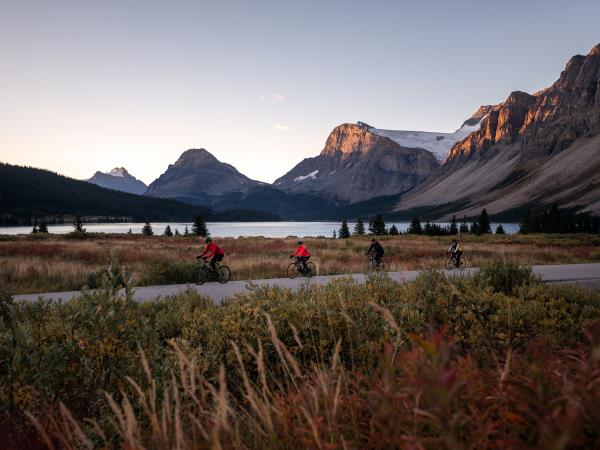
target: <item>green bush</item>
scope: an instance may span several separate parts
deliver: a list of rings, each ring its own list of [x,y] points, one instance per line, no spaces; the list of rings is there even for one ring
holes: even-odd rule
[[[499,292],[508,295],[513,295],[516,289],[522,286],[528,286],[538,281],[533,275],[530,267],[524,267],[509,261],[498,260],[491,264],[482,267],[477,274],[476,278],[482,286],[490,286],[494,292]]]
[[[143,273],[143,277],[142,284],[148,285],[172,284],[177,283],[190,283],[192,280],[192,272],[197,265],[189,262],[179,262],[160,260],[156,260],[146,263]]]

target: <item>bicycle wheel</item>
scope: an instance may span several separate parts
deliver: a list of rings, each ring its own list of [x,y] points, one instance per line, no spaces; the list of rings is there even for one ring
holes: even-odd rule
[[[218,269],[217,274],[218,282],[222,284],[226,283],[230,280],[231,276],[231,270],[226,266],[220,266]]]
[[[293,262],[291,263],[290,263],[287,269],[287,276],[292,279],[293,279],[300,275],[301,274],[300,269],[297,263]]]
[[[466,268],[467,264],[466,258],[462,257],[461,258],[459,262],[459,268],[460,270],[464,270]]]
[[[448,271],[456,267],[455,266],[454,259],[451,257],[446,257],[445,260],[445,267]]]
[[[306,265],[307,269],[305,276],[310,277],[316,276],[316,267],[314,263],[310,262],[309,261]]]
[[[370,275],[373,272],[374,268],[374,267],[371,261],[369,260],[365,262],[363,268],[363,272],[365,275],[366,276]]]
[[[384,261],[381,261],[380,265],[377,268],[378,271],[382,273],[386,273],[387,271],[386,266]]]
[[[207,280],[209,275],[207,270],[205,267],[201,266],[196,268],[195,268],[192,274],[192,280],[195,284],[200,285],[204,284]]]

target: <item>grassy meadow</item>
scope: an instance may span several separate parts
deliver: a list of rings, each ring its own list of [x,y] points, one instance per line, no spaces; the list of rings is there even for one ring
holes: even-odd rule
[[[125,266],[137,285],[184,283],[190,282],[196,256],[205,247],[201,239],[193,237],[178,237],[172,238],[160,236],[90,234],[84,239],[73,239],[66,235],[0,236],[0,286],[10,293],[29,293],[55,291],[77,290],[84,286],[98,287],[102,276],[110,260],[114,259]],[[511,260],[523,265],[591,262],[600,262],[600,237],[596,235],[571,234],[567,235],[518,235],[464,236],[463,245],[469,265],[478,266],[498,260]],[[290,256],[298,238],[271,238],[253,237],[216,239],[226,252],[224,263],[232,269],[234,280],[284,277]],[[402,235],[381,237],[381,241],[386,250],[385,259],[388,270],[395,271],[442,268],[444,255],[449,241],[449,237],[434,237]],[[320,275],[333,274],[357,273],[362,271],[365,252],[369,245],[370,237],[353,237],[349,239],[310,238],[305,240]]]
[[[296,292],[271,287],[237,295],[218,307],[191,290],[170,298],[141,304],[114,296],[123,274],[105,272],[99,290],[86,292],[74,302],[13,304],[8,296],[0,299],[0,448],[110,449],[333,449],[378,448],[435,449],[536,449],[599,448],[600,440],[600,294],[575,287],[541,285],[527,268],[497,261],[474,277],[450,280],[435,271],[424,271],[415,281],[399,284],[382,277],[362,285],[343,279],[326,286],[315,286]],[[339,249],[359,242],[322,242]],[[276,250],[287,241],[270,241]]]

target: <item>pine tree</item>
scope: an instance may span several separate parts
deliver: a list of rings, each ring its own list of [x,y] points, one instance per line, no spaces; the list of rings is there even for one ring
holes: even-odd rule
[[[419,235],[423,233],[423,231],[420,219],[418,215],[415,215],[412,220],[410,225],[407,231],[410,234],[415,234]]]
[[[470,233],[477,235],[482,235],[479,222],[473,222],[471,225],[470,229]]]
[[[348,219],[344,218],[338,233],[338,237],[341,239],[345,239],[350,237],[350,232],[348,227],[347,220]]]
[[[369,230],[372,234],[379,235],[383,235],[387,234],[386,226],[382,216],[381,214],[377,214],[370,222],[369,226]]]
[[[34,223],[34,225],[32,229],[31,234],[37,234],[38,232],[38,227],[37,223],[38,222]]]
[[[86,230],[83,226],[83,221],[80,215],[77,215],[75,221],[73,225],[74,229],[75,232],[80,233],[84,233],[87,231]]]
[[[133,234],[132,231],[132,230],[130,227],[127,233],[129,235]]]
[[[487,212],[486,209],[483,209],[480,216],[479,221],[479,233],[482,234],[488,234],[492,232],[489,217]]]
[[[469,226],[467,222],[466,217],[463,217],[463,219],[459,228],[459,233],[461,234],[465,234],[469,233]]]
[[[333,234],[332,237],[333,239],[337,239],[337,237],[336,230],[333,230]]]
[[[41,233],[48,233],[48,230],[47,225],[45,221],[42,221],[39,226],[38,228],[38,232]]]
[[[188,228],[188,226],[185,226],[184,231],[184,236],[186,236],[186,237],[190,235]]]
[[[142,234],[146,236],[150,236],[154,235],[152,227],[150,223],[148,222],[146,222],[142,230]]]
[[[171,229],[169,224],[166,225],[163,235],[167,237],[173,237],[173,233]]]
[[[209,236],[210,234],[207,227],[203,217],[201,215],[197,215],[195,218],[194,223],[192,227],[192,233],[194,236],[198,236],[205,237]]]
[[[433,231],[432,226],[429,220],[427,220],[425,225],[423,229],[423,234],[428,235],[426,236],[431,236],[433,235]]]
[[[360,236],[365,234],[365,228],[363,220],[359,217],[357,220],[354,230],[354,235]]]
[[[448,230],[450,235],[454,235],[458,234],[458,228],[456,216],[453,215],[450,223],[449,230]]]
[[[390,227],[389,231],[389,235],[399,235],[399,232],[395,224],[394,224]]]
[[[496,229],[495,233],[497,234],[501,234],[501,235],[505,234],[505,231],[501,224],[499,224]]]
[[[178,228],[176,228],[174,234],[175,237],[180,236],[180,232],[179,232]]]

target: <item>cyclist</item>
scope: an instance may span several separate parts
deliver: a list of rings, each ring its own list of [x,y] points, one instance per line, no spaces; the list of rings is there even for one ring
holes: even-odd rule
[[[373,253],[373,257],[378,267],[382,265],[382,259],[384,255],[384,250],[381,244],[374,238],[373,238],[371,242],[371,245],[368,250],[366,254],[366,257]]]
[[[213,271],[216,272],[216,264],[221,261],[224,257],[224,251],[216,244],[212,242],[212,238],[208,237],[205,240],[206,246],[205,251],[200,255],[195,258],[198,259],[202,258],[207,259],[211,258],[210,265]],[[204,256],[208,254],[208,256]]]
[[[452,239],[451,242],[450,246],[447,252],[453,258],[455,266],[458,268],[463,251],[459,241],[455,240],[457,239]]]
[[[306,248],[303,241],[298,241],[297,244],[298,246],[294,253],[289,257],[292,258],[296,257],[304,273],[305,272],[309,271],[306,264],[310,257],[310,254]]]

